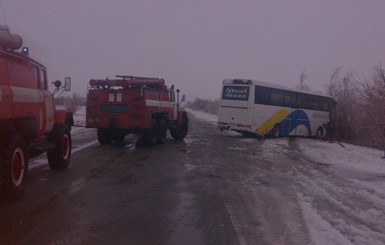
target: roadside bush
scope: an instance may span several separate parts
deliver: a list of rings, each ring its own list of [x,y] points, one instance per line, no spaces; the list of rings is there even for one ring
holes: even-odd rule
[[[330,78],[329,84],[326,87],[327,93],[337,100],[336,116],[336,133],[340,139],[351,143],[371,147],[380,148],[384,148],[384,137],[383,132],[385,125],[385,70],[380,66],[375,66],[370,77],[364,78],[360,78],[357,74],[349,72],[342,76],[341,68],[337,68]]]
[[[76,112],[79,106],[85,106],[85,103],[86,99],[75,93],[71,95],[73,96],[61,96],[57,98],[56,98],[55,102],[57,106],[58,105],[68,108],[74,113]]]
[[[217,99],[213,101],[211,100],[207,100],[199,98],[196,98],[194,101],[190,102],[190,101],[186,103],[186,107],[194,110],[201,111],[209,113],[216,115],[218,115],[219,100]]]

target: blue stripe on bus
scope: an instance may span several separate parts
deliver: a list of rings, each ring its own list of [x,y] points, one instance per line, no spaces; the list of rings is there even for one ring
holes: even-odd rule
[[[286,136],[288,135],[299,126],[302,125],[306,127],[308,134],[308,136],[311,136],[311,131],[310,122],[308,117],[306,113],[302,110],[294,110],[294,111],[290,113],[287,117],[280,122],[279,123],[281,126],[281,135]],[[273,130],[271,130],[266,134],[271,135]]]

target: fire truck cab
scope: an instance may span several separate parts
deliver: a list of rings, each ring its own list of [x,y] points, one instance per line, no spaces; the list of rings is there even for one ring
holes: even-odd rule
[[[151,146],[157,143],[161,144],[165,143],[168,129],[173,138],[178,140],[182,139],[187,135],[188,129],[188,120],[186,112],[180,107],[179,94],[179,90],[175,91],[173,86],[168,89],[163,79],[142,77],[126,76],[117,76],[118,79],[93,79],[88,82],[90,86],[88,92],[86,106],[86,128],[97,128],[97,138],[100,144],[110,144],[113,142],[122,142],[125,136],[131,133],[140,135],[145,145]],[[180,100],[184,102],[184,95]]]
[[[24,192],[28,170],[28,160],[46,151],[49,165],[53,170],[61,170],[67,168],[71,155],[71,137],[70,132],[73,121],[72,113],[66,109],[56,109],[53,94],[48,91],[48,84],[46,67],[29,57],[28,48],[23,48],[21,52],[17,51],[22,45],[21,36],[10,34],[8,26],[0,26],[0,193],[2,197],[20,198]],[[70,78],[66,78],[65,87],[58,80],[54,83],[56,87],[55,92],[62,90],[70,90]]]

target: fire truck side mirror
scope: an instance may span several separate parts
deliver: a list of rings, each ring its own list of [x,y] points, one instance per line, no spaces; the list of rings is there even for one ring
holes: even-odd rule
[[[64,91],[70,91],[71,89],[71,77],[65,77],[64,84]]]
[[[180,101],[185,102],[186,98],[186,96],[184,95],[182,95],[182,100]]]

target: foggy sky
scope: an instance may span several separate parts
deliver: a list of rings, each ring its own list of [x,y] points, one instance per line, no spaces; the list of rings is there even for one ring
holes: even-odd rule
[[[385,63],[385,1],[379,0],[178,0],[2,0],[4,11],[0,16],[1,24],[9,25],[12,33],[22,36],[25,46],[30,47],[30,55],[47,66],[50,81],[63,80],[65,76],[72,76],[72,91],[85,97],[88,81],[92,78],[113,78],[116,74],[159,77],[165,79],[168,85],[175,84],[190,101],[196,97],[214,99],[219,97],[222,80],[228,78],[246,78],[276,83],[292,87],[297,85],[301,71],[306,70],[307,78],[306,83],[314,90],[323,90],[330,76],[335,69],[342,66],[345,73],[351,71],[363,76],[370,75],[373,67]]]

